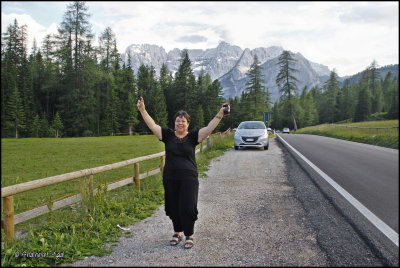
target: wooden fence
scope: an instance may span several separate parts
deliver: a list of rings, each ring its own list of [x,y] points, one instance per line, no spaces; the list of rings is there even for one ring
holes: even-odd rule
[[[33,209],[14,215],[14,208],[13,195],[27,191],[79,178],[86,177],[89,190],[94,196],[97,192],[97,189],[93,189],[93,175],[107,171],[116,169],[131,165],[134,165],[134,176],[117,181],[108,185],[108,191],[118,188],[131,183],[135,182],[137,189],[140,189],[140,179],[151,176],[163,171],[165,160],[165,151],[155,154],[144,156],[107,165],[68,173],[27,182],[15,185],[8,186],[1,189],[1,196],[3,199],[3,211],[2,228],[4,227],[7,242],[13,242],[15,236],[14,229],[14,225],[50,212],[50,210],[47,205],[43,205],[37,208]],[[55,202],[51,205],[51,210],[55,210],[80,201],[82,200],[82,195],[78,194]],[[140,174],[140,162],[160,158],[160,168],[154,169],[150,171]],[[200,144],[200,148],[195,153],[202,152],[205,147],[211,148],[211,139],[208,137],[205,145]],[[219,132],[211,135],[212,136],[218,135],[220,137],[230,132],[230,128],[223,133]]]

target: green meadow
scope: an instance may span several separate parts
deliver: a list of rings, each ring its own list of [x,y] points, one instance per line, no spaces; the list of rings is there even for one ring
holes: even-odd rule
[[[160,152],[164,150],[164,144],[153,135],[143,136],[86,137],[82,138],[37,138],[15,139],[2,139],[1,160],[2,167],[1,174],[1,181],[2,187],[62,174],[105,165]],[[39,206],[45,203],[68,194],[79,192],[81,186],[82,178],[18,194],[14,196],[14,209],[16,214],[23,211]],[[134,172],[133,166],[126,167],[94,175],[94,188],[101,184],[111,182],[119,179],[133,176]],[[156,159],[143,162],[139,165],[141,172],[160,165],[160,161]]]
[[[295,133],[298,134],[311,134],[325,136],[358,142],[381,146],[391,148],[398,149],[399,131],[398,127],[399,125],[399,120],[385,120],[381,121],[373,121],[354,123],[325,124],[298,129]],[[396,127],[398,128],[391,128]]]

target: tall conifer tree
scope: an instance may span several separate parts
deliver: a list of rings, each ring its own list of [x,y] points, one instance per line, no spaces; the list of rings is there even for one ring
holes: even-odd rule
[[[289,107],[288,116],[285,117],[289,121],[293,120],[293,128],[296,129],[296,126],[294,114],[294,98],[297,92],[297,87],[296,82],[298,82],[297,78],[293,74],[299,71],[293,67],[293,66],[296,61],[291,55],[289,51],[284,50],[280,56],[279,55],[279,60],[277,64],[279,65],[279,72],[276,78],[276,83],[278,87],[281,94],[281,100],[287,103],[288,109]]]
[[[15,133],[15,138],[17,138],[18,140],[19,134],[18,136],[18,131],[24,129],[25,125],[25,115],[21,97],[17,87],[15,87],[13,93],[10,97],[8,105],[7,113],[14,129]]]
[[[247,97],[250,104],[248,108],[252,116],[253,120],[263,120],[263,112],[267,112],[269,110],[267,105],[268,105],[270,101],[270,97],[265,90],[265,86],[263,85],[264,81],[262,78],[262,69],[258,60],[257,54],[253,58],[253,62],[251,65],[249,70],[246,74],[248,78],[246,85]]]

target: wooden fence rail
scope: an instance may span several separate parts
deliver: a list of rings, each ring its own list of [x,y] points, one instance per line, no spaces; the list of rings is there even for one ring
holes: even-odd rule
[[[108,185],[108,190],[112,190],[125,185],[135,182],[137,189],[140,189],[140,180],[148,176],[151,176],[163,171],[165,160],[165,151],[158,153],[144,156],[107,165],[58,175],[1,188],[1,196],[3,199],[3,211],[4,225],[2,219],[2,228],[4,227],[7,242],[13,242],[15,237],[14,230],[14,225],[50,212],[50,210],[46,204],[39,207],[14,215],[14,208],[13,195],[27,191],[79,178],[86,177],[87,179],[89,190],[94,196],[97,192],[97,189],[93,189],[93,175],[107,171],[120,168],[131,165],[134,165],[134,176],[112,183]],[[51,210],[55,210],[80,201],[82,200],[82,194],[78,194],[55,202],[51,205]],[[139,163],[148,160],[155,159],[160,157],[160,168],[156,169],[140,174],[140,168]],[[207,145],[200,144],[200,148],[196,150],[196,153],[203,151],[204,147],[210,148],[211,144],[210,137],[207,137]],[[220,137],[230,132],[230,128],[224,132],[220,132],[210,135],[212,136],[217,135]]]

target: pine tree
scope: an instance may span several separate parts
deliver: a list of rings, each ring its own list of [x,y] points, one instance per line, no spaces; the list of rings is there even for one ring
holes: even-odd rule
[[[390,93],[391,93],[392,88],[394,85],[392,82],[392,76],[393,76],[392,72],[389,71],[386,75],[382,83],[383,98],[384,100],[383,111],[387,112],[389,109],[392,97]]]
[[[201,94],[200,102],[202,107],[204,122],[208,122],[212,120],[218,110],[221,106],[223,101],[222,94],[222,87],[219,81],[215,79],[211,84],[211,79],[208,74],[205,76],[199,76],[197,86],[199,89],[199,94]]]
[[[58,138],[59,134],[59,131],[63,129],[63,125],[61,119],[61,118],[58,112],[57,112],[54,119],[53,123],[53,127],[55,131],[55,138]]]
[[[18,130],[24,129],[25,127],[24,121],[25,119],[24,109],[20,95],[20,94],[17,87],[15,87],[13,93],[10,97],[8,105],[7,113],[10,120],[15,131],[15,136],[18,140]]]
[[[203,108],[209,111],[204,118],[205,122],[208,122],[212,120],[215,115],[221,107],[222,103],[224,102],[223,95],[223,89],[221,83],[216,79],[208,86],[205,93],[205,97],[206,103]]]
[[[168,121],[167,107],[166,105],[164,93],[163,93],[160,85],[157,81],[157,83],[155,83],[153,97],[152,102],[154,103],[153,110],[153,118],[158,125],[165,128],[167,127]]]
[[[126,67],[125,62],[120,70],[115,70],[114,74],[116,86],[116,90],[120,105],[117,110],[118,118],[120,125],[121,132],[125,132],[132,133],[132,128],[136,126],[137,122],[132,121],[132,113],[135,113],[137,118],[137,111],[136,104],[135,100],[137,100],[136,89],[136,83],[133,71],[130,66]],[[132,100],[129,99],[132,98]]]
[[[82,135],[83,131],[90,130],[95,128],[96,120],[93,107],[90,103],[94,102],[94,85],[97,78],[94,74],[96,61],[94,57],[94,49],[91,44],[93,36],[90,29],[88,9],[84,1],[75,1],[67,6],[67,10],[64,15],[64,18],[59,29],[58,42],[57,59],[60,63],[63,76],[61,80],[62,86],[59,109],[64,121],[68,136],[77,136]]]
[[[9,115],[7,107],[14,93],[16,87],[22,102],[24,102],[24,95],[27,83],[26,72],[27,65],[26,50],[26,45],[27,36],[26,25],[19,26],[17,20],[15,19],[13,24],[10,24],[7,29],[6,33],[3,34],[2,43],[2,62],[1,67],[2,71],[1,86],[1,101],[2,135],[12,134],[10,133],[6,134],[7,130],[15,131],[14,127],[9,128],[10,122],[6,120],[16,115]],[[19,129],[23,131],[23,128]]]
[[[387,116],[388,119],[399,119],[399,89],[398,78],[393,78],[392,82],[392,86],[389,87],[389,93],[387,93],[391,96],[390,100],[389,108]]]
[[[367,120],[368,117],[370,113],[370,99],[369,92],[367,87],[363,86],[359,91],[358,100],[355,110],[354,119],[355,122],[361,122]]]
[[[144,98],[146,105],[146,109],[148,113],[152,116],[154,115],[155,106],[156,104],[154,100],[154,95],[156,83],[155,75],[155,71],[153,66],[148,67],[142,64],[138,69],[137,80],[138,93],[138,97],[142,96]],[[139,120],[139,129],[142,131],[148,131],[148,128],[144,121],[145,120]]]
[[[272,109],[272,114],[271,127],[275,129],[281,129],[283,126],[281,120],[279,108],[280,102],[275,102]]]
[[[173,105],[176,99],[172,88],[173,86],[173,80],[172,76],[169,71],[166,64],[163,64],[160,70],[160,76],[159,81],[161,89],[164,94],[166,105],[168,116],[167,122],[168,121],[169,122],[168,126],[172,128],[174,114],[173,113],[174,105]]]
[[[111,97],[109,103],[107,104],[106,111],[106,127],[109,134],[109,135],[114,136],[115,133],[117,133],[119,126],[117,115],[117,106],[119,105],[119,101],[116,94],[114,89],[112,87],[111,90]]]
[[[376,61],[374,60],[371,64],[367,69],[368,74],[369,78],[369,88],[371,92],[371,113],[373,114],[377,112],[381,112],[383,107],[383,98],[381,80],[381,75],[377,70],[378,66]]]
[[[139,121],[137,117],[138,115],[136,104],[136,98],[134,97],[132,92],[129,92],[128,101],[128,111],[127,109],[128,117],[128,127],[129,135],[131,136],[133,132]]]
[[[339,99],[340,104],[339,109],[341,110],[342,116],[340,120],[346,120],[352,118],[352,105],[353,99],[351,94],[351,90],[349,78],[344,81],[344,84],[341,90],[340,101]]]
[[[335,120],[335,108],[337,99],[337,95],[339,90],[339,84],[336,72],[334,69],[330,74],[330,78],[324,83],[325,95],[326,99],[325,106],[326,119],[328,123],[329,122],[333,123]]]
[[[48,132],[50,131],[49,126],[47,116],[44,112],[43,115],[40,121],[40,128],[39,132],[41,137],[50,137],[48,136],[53,134]]]
[[[262,78],[262,70],[260,64],[256,55],[254,55],[253,62],[251,65],[249,70],[246,74],[248,78],[246,84],[247,98],[249,99],[250,105],[248,108],[251,112],[253,120],[262,120],[263,116],[263,112],[269,111],[267,105],[270,101],[270,97],[265,90],[265,86],[263,85],[264,81]]]
[[[33,132],[35,137],[37,138],[39,137],[40,125],[40,118],[38,114],[36,114],[33,121],[32,126],[32,130]]]
[[[204,115],[202,109],[200,109],[201,103],[200,98],[201,100],[201,95],[198,89],[198,87],[195,79],[196,79],[194,75],[193,75],[189,77],[189,88],[186,106],[185,110],[187,111],[191,118],[191,123],[189,127],[191,129],[199,129],[203,126],[198,123],[204,119],[201,119]],[[203,114],[198,114],[200,110]]]
[[[188,52],[186,49],[182,51],[181,62],[177,72],[176,71],[173,89],[174,93],[173,94],[175,97],[175,101],[173,105],[173,114],[175,114],[178,110],[182,109],[187,111],[189,108],[189,101],[190,95],[194,92],[195,88],[195,84],[192,83],[195,82],[194,76],[192,72],[191,66],[191,62],[189,58]]]
[[[291,66],[297,61],[291,56],[291,52],[284,50],[279,57],[278,62],[279,68],[279,72],[276,78],[276,83],[278,87],[281,94],[281,100],[289,102],[284,106],[288,106],[289,110],[289,118],[285,118],[288,122],[292,120],[295,122],[293,96],[297,93],[297,87],[296,82],[298,82],[297,78],[293,74],[298,71]],[[295,127],[295,123],[294,124],[294,129]]]
[[[116,38],[114,33],[110,27],[107,27],[101,35],[100,34],[99,41],[99,48],[101,63],[100,63],[102,67],[105,71],[109,73],[113,68],[118,59],[114,49],[116,45]]]

